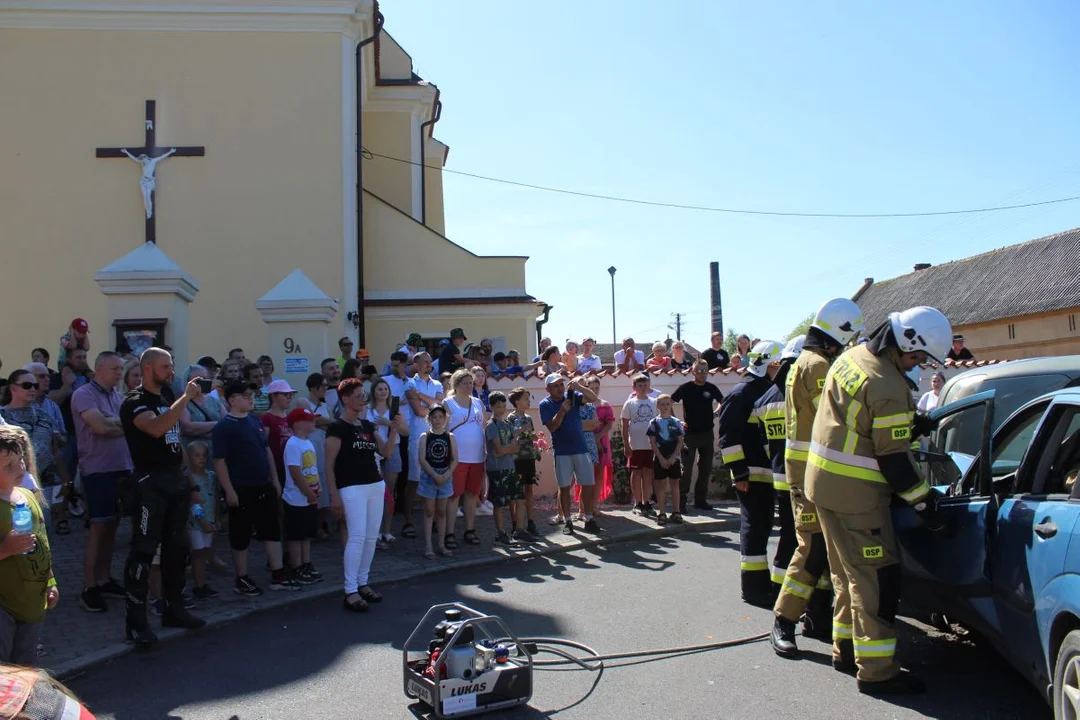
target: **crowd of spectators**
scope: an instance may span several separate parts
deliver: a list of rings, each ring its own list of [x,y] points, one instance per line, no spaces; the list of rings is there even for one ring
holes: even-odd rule
[[[35,347],[26,365],[7,375],[0,406],[0,494],[12,507],[24,499],[33,511],[34,533],[19,536],[8,523],[0,549],[0,578],[29,577],[17,569],[32,559],[36,579],[0,593],[0,661],[27,661],[41,621],[60,596],[51,574],[48,536],[68,534],[73,517],[87,524],[82,588],[73,593],[86,612],[107,613],[110,598],[126,601],[128,640],[146,646],[156,640],[145,623],[147,609],[168,625],[195,628],[203,622],[187,611],[218,596],[207,570],[232,571],[232,592],[251,596],[268,589],[292,591],[325,579],[311,561],[311,542],[338,539],[342,548],[343,605],[348,611],[363,611],[383,598],[368,583],[375,553],[391,549],[398,536],[422,539],[424,558],[452,557],[459,542],[478,545],[477,516],[493,515],[496,544],[509,547],[540,542],[535,499],[541,453],[553,451],[558,511],[549,522],[565,534],[602,534],[599,505],[612,497],[615,470],[612,438],[621,434],[631,475],[634,511],[661,524],[683,520],[695,458],[703,478],[692,496],[695,509],[709,509],[705,494],[713,457],[713,417],[721,394],[707,379],[708,369],[739,366],[740,354],[729,356],[718,333],[701,357],[692,358],[683,342],[655,343],[647,355],[628,337],[607,367],[633,375],[634,394],[623,406],[619,425],[612,406],[600,397],[602,363],[593,338],[556,347],[545,337],[535,357],[523,359],[516,350],[495,352],[490,339],[471,344],[461,327],[432,348],[414,332],[379,365],[346,336],[299,389],[278,376],[271,356],[250,361],[242,348],[231,348],[220,363],[210,355],[177,369],[169,348],[149,348],[136,357],[126,345],[92,355],[89,324],[77,317],[60,339],[55,370],[48,350]],[[111,577],[118,524],[130,514],[136,527],[124,579]],[[691,370],[693,378],[669,397],[652,390],[648,370]],[[546,392],[532,416],[531,392],[519,386],[492,392],[487,378],[542,378]],[[247,549],[253,539],[264,546],[270,572],[264,584],[248,566]],[[18,592],[45,593],[27,611]],[[229,546],[229,562],[221,559],[214,547],[220,536]],[[685,424],[671,413],[675,402],[685,403]],[[147,477],[160,485],[151,498]],[[188,566],[193,587],[182,589]]]

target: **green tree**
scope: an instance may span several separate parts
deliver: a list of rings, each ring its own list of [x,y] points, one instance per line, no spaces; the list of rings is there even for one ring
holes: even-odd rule
[[[790,332],[787,336],[787,340],[798,335],[806,333],[814,319],[814,314],[812,313],[805,318],[794,328]]]
[[[737,344],[738,332],[733,328],[728,327],[723,346],[729,355],[735,355],[737,352]]]

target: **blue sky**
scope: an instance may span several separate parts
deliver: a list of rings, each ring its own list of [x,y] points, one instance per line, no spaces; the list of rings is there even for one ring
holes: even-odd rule
[[[417,72],[440,87],[445,108],[435,135],[451,146],[447,168],[595,193],[687,204],[789,211],[854,213],[949,210],[1080,195],[1080,94],[1076,93],[1080,48],[1071,32],[1080,24],[1080,5],[1070,0],[874,3],[643,2],[638,0],[530,3],[493,0],[382,2],[387,30],[411,53]],[[914,262],[940,263],[1079,226],[1080,202],[982,215],[905,219],[842,220],[756,217],[639,206],[552,194],[446,174],[445,189],[447,236],[479,254],[528,254],[528,291],[554,306],[547,330],[557,344],[588,335],[611,342],[610,265],[616,266],[617,331],[642,343],[665,337],[672,312],[685,313],[684,338],[702,348],[710,331],[708,261],[720,261],[725,327],[777,340],[828,297],[853,294],[867,276],[880,280],[909,272]]]

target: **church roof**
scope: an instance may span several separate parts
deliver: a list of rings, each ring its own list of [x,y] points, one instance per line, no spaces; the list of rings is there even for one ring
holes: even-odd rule
[[[1051,312],[1080,306],[1080,228],[1064,232],[916,271],[877,283],[871,278],[853,298],[863,312],[866,328],[871,329],[885,321],[889,313],[921,305],[936,307],[957,327],[1021,316]]]

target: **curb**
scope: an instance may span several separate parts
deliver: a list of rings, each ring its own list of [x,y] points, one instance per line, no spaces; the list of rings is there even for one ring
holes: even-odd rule
[[[497,552],[448,566],[437,566],[410,573],[404,576],[373,583],[373,586],[384,587],[452,571],[498,565],[604,545],[613,545],[645,539],[665,537],[682,534],[701,534],[737,527],[740,519],[736,516],[711,519],[686,524],[652,528],[646,527],[617,536],[583,538],[571,545],[552,544],[523,550],[515,553]],[[305,591],[283,594],[281,602],[260,607],[234,609],[208,618],[206,625],[199,633],[252,615],[342,593],[338,584],[323,584]],[[136,651],[133,646],[125,642],[119,642],[48,669],[50,674],[61,681],[67,681],[79,676],[94,666],[113,660]],[[159,644],[189,635],[188,631],[174,628],[156,630]]]

